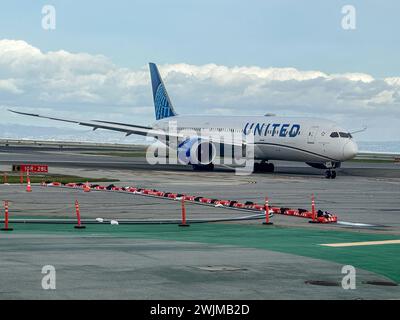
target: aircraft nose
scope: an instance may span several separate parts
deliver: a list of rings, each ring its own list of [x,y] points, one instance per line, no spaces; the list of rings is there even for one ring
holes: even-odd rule
[[[348,160],[353,158],[357,155],[358,151],[358,147],[356,143],[354,141],[350,141],[346,143],[343,148],[343,156],[345,160]]]

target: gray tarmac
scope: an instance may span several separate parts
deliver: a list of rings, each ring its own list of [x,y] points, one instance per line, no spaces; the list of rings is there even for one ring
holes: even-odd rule
[[[387,287],[364,285],[365,280],[388,280],[382,275],[359,269],[357,290],[345,290],[340,287],[316,286],[305,284],[306,280],[341,281],[341,264],[322,260],[266,250],[225,245],[115,237],[93,234],[81,236],[77,235],[25,233],[1,233],[0,240],[2,250],[0,264],[0,299],[216,299],[398,299],[400,295],[399,287]],[[274,224],[282,226],[340,230],[351,229],[358,232],[380,234],[400,235],[400,165],[393,163],[345,163],[334,181],[325,179],[320,171],[298,163],[276,162],[276,173],[238,176],[231,170],[223,167],[211,172],[193,172],[188,166],[148,165],[144,158],[135,158],[80,154],[76,151],[0,150],[0,170],[10,170],[12,163],[49,163],[51,173],[120,179],[115,185],[133,185],[161,190],[216,198],[262,202],[267,194],[272,205],[297,208],[310,208],[311,194],[315,194],[317,207],[337,214],[340,221],[373,224],[375,228],[358,228],[340,225],[310,225],[306,219],[281,216],[273,217]],[[10,200],[12,217],[32,217],[43,216],[53,218],[74,217],[74,200],[79,199],[82,215],[86,218],[139,219],[176,219],[180,217],[179,202],[117,193],[89,192],[33,186],[33,193],[26,193],[23,185],[8,186],[0,185],[0,198]],[[248,214],[244,212],[187,204],[188,219],[238,218]],[[57,290],[43,290],[41,286],[41,267],[46,264],[55,265],[57,270]],[[249,224],[261,223],[253,220],[234,223]]]
[[[323,178],[323,171],[309,167],[305,164],[288,162],[276,162],[276,172],[272,174],[268,173],[258,173],[247,176],[239,176],[232,170],[220,166],[213,172],[193,172],[190,166],[176,165],[149,165],[143,157],[121,157],[81,154],[73,152],[24,150],[18,154],[7,151],[0,152],[0,170],[10,170],[12,163],[45,163],[49,165],[51,173],[79,175],[97,178],[114,178],[119,179],[118,185],[132,185],[166,191],[232,200],[245,200],[262,203],[267,194],[271,204],[283,207],[311,208],[311,193],[315,194],[316,207],[337,214],[341,221],[379,225],[383,230],[400,233],[400,163],[344,163],[342,168],[338,170],[338,177],[334,180]],[[284,217],[278,217],[283,223],[308,225],[306,221]],[[150,212],[159,207],[159,201],[153,199],[144,205]],[[124,203],[124,198],[129,202],[122,210],[127,210],[130,199],[119,195],[117,203]],[[202,213],[207,214],[208,208],[198,208]],[[97,210],[102,210],[103,206]]]
[[[306,280],[319,280],[340,282],[342,278],[341,265],[321,260],[263,250],[206,244],[136,239],[132,240],[94,236],[82,237],[11,235],[6,241],[2,239],[2,258],[0,266],[1,284],[0,299],[391,299],[400,297],[399,287],[382,287],[363,284],[364,281],[384,279],[375,274],[359,269],[357,273],[358,281],[356,290],[345,290],[338,286],[317,286],[305,284]],[[56,290],[43,290],[41,286],[42,277],[41,270],[44,265],[53,265],[56,269]]]

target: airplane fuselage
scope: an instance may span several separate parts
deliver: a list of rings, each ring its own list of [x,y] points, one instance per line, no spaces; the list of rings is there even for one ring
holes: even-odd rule
[[[255,159],[260,160],[277,160],[298,161],[312,163],[325,163],[329,162],[338,163],[351,159],[356,155],[358,149],[350,134],[345,130],[339,127],[335,122],[323,119],[313,118],[291,117],[261,116],[176,116],[159,120],[152,127],[167,130],[169,121],[176,121],[177,130],[191,130],[200,133],[200,130],[205,129],[211,132],[218,132],[231,131],[240,132],[243,136],[248,135],[254,135],[254,151]]]

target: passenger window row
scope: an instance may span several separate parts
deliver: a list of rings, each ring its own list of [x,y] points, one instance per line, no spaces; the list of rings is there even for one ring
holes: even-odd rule
[[[234,129],[228,128],[208,128],[208,130],[213,131],[222,131],[239,132],[243,132],[243,130]],[[200,131],[201,129],[202,128],[185,127],[179,127],[176,129],[181,130],[189,130]],[[207,130],[207,128],[204,128],[204,130]]]

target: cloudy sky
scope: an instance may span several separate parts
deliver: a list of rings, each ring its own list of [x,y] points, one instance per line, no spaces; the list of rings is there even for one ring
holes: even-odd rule
[[[115,0],[107,4],[97,1],[41,1],[29,2],[17,0],[3,3],[0,18],[0,137],[112,140],[122,142],[136,141],[134,137],[125,138],[117,133],[91,132],[74,126],[17,116],[6,112],[7,107],[17,107],[20,111],[36,112],[82,119],[103,119],[145,124],[152,124],[154,117],[147,63],[151,61],[158,63],[175,109],[181,114],[214,114],[218,115],[275,113],[279,115],[317,116],[335,120],[350,130],[367,126],[368,130],[358,135],[358,140],[371,141],[383,140],[390,141],[400,140],[400,40],[399,1],[393,1],[307,1],[163,0],[129,1]],[[56,9],[56,30],[45,30],[42,26],[42,7],[49,3]],[[356,10],[356,30],[342,29],[342,7],[350,3]]]

